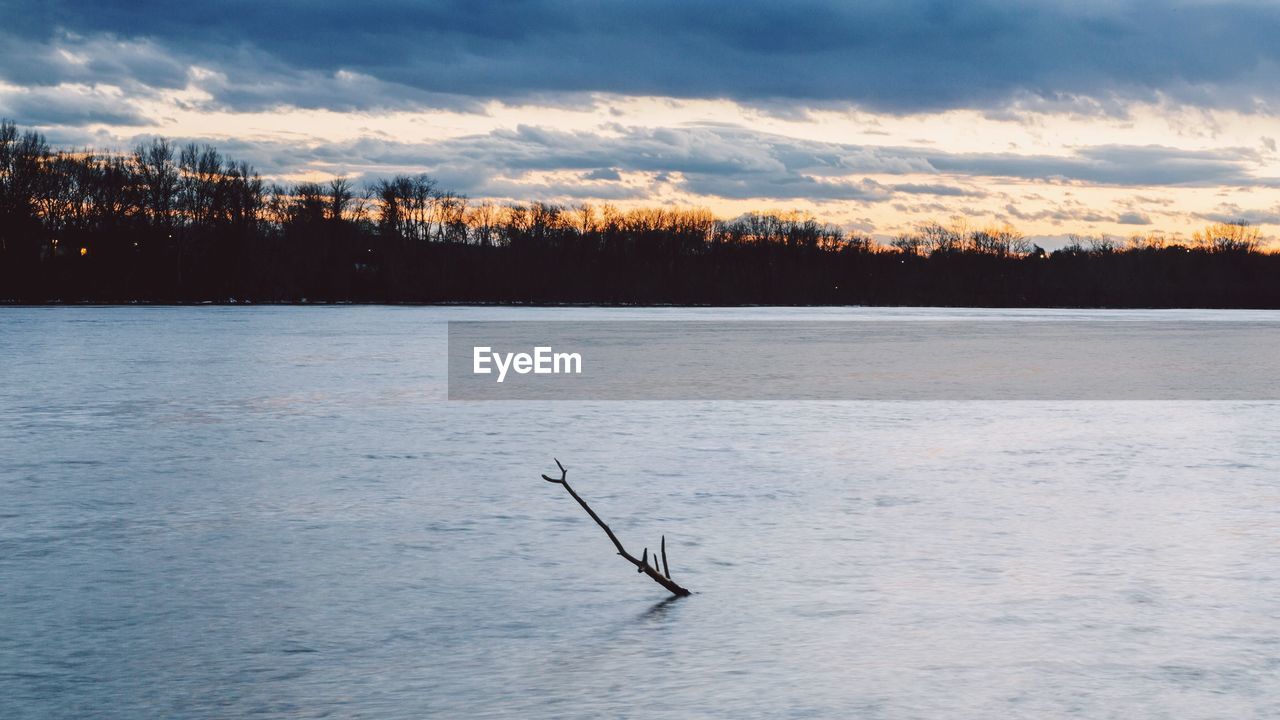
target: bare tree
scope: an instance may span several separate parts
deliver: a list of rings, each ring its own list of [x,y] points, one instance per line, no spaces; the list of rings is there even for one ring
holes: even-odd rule
[[[467,218],[468,200],[466,196],[447,191],[436,194],[437,215],[436,228],[436,238],[438,242],[457,243],[466,243],[468,234]]]
[[[168,230],[172,228],[174,206],[180,185],[180,178],[178,169],[174,162],[174,151],[168,140],[156,139],[150,143],[140,145],[135,149],[133,159],[135,171],[142,189],[144,209],[151,225],[162,230]]]
[[[1223,223],[1215,223],[1195,232],[1193,236],[1194,242],[1200,247],[1213,252],[1239,252],[1248,253],[1256,251],[1260,244],[1261,235],[1259,229],[1250,225],[1247,221],[1234,221]]]
[[[331,202],[324,187],[318,183],[312,182],[305,182],[297,185],[293,190],[293,196],[289,211],[289,218],[291,222],[312,227],[319,227],[326,218]]]
[[[1119,240],[1109,235],[1103,234],[1087,238],[1091,253],[1100,254],[1112,254],[1118,252],[1120,248],[1120,244]]]
[[[655,553],[652,566],[650,562],[648,548],[645,548],[639,560],[628,552],[608,526],[571,487],[567,482],[567,471],[557,459],[557,465],[561,472],[561,478],[555,479],[544,474],[542,478],[548,482],[561,485],[604,531],[617,550],[618,554],[637,568],[637,572],[645,574],[677,597],[684,597],[692,593],[673,581],[670,576],[670,569],[665,550],[665,536],[661,537],[660,554]]]
[[[50,158],[50,150],[43,136],[31,131],[20,133],[15,125],[3,120],[0,124],[0,248],[7,248],[9,239],[20,235],[37,221],[36,203],[46,181],[43,169]]]
[[[348,179],[344,177],[338,177],[330,180],[328,186],[328,205],[326,213],[329,220],[335,223],[339,223],[344,220],[346,215],[354,200],[354,192]]]
[[[227,219],[231,226],[242,230],[253,229],[257,225],[264,202],[264,184],[260,176],[246,162],[229,163],[227,174],[229,188],[227,202]]]
[[[974,251],[999,257],[1016,256],[1026,255],[1030,250],[1030,242],[1018,231],[1009,225],[989,227],[971,232],[969,237],[970,245]]]
[[[947,227],[936,221],[921,223],[917,228],[917,232],[922,238],[930,254],[937,253],[947,254],[963,250],[966,233],[961,224],[954,227]]]
[[[213,146],[190,143],[182,148],[178,157],[178,179],[177,206],[181,222],[196,229],[205,229],[211,226],[220,210],[219,206],[226,187],[227,176],[223,168],[223,157]]]
[[[572,207],[576,215],[577,227],[579,234],[584,237],[596,230],[596,212],[594,206],[589,203],[583,203]]]
[[[901,253],[907,255],[920,255],[926,246],[926,240],[922,235],[915,233],[900,233],[889,244]]]
[[[495,244],[496,234],[496,227],[499,221],[499,214],[498,209],[492,202],[486,201],[469,208],[467,223],[473,233],[476,243],[483,246],[489,246]]]
[[[1146,234],[1134,234],[1128,239],[1126,249],[1130,251],[1134,251],[1138,252],[1159,250],[1163,249],[1169,244],[1166,238],[1161,234],[1157,232],[1151,232]]]

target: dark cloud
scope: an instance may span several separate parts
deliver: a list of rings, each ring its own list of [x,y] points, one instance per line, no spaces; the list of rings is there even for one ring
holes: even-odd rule
[[[1021,211],[1015,204],[1007,204],[1004,209],[1006,214],[1013,219],[1024,221],[1046,221],[1056,225],[1067,223],[1111,223],[1143,226],[1153,224],[1146,214],[1131,210],[1112,214],[1068,203],[1032,212]]]
[[[157,90],[186,87],[194,56],[183,56],[173,39],[157,40],[143,36],[130,39],[101,34],[83,36],[57,31],[23,34],[8,32],[0,25],[0,78],[19,86],[42,87],[66,83],[115,85],[130,93],[153,93]],[[10,21],[18,11],[7,11],[0,0],[0,17]]]
[[[1258,182],[1248,176],[1248,169],[1258,161],[1257,152],[1240,148],[1225,148],[1213,151],[1193,151],[1161,146],[1123,146],[1109,145],[1081,148],[1073,155],[1064,157],[1035,155],[929,153],[927,158],[932,166],[941,171],[975,175],[998,176],[1040,180],[1062,180],[1114,185],[1167,186],[1181,185],[1202,186],[1230,184],[1249,185]]]
[[[895,202],[890,206],[899,213],[916,215],[925,214],[931,214],[944,217],[959,214],[965,214],[978,215],[977,211],[971,211],[967,208],[954,206],[935,201],[923,203],[911,203]]]
[[[698,195],[705,195],[730,199],[800,199],[818,202],[827,201],[847,201],[880,202],[887,200],[892,196],[892,190],[870,178],[852,181],[821,181],[809,176],[798,175],[767,176],[751,178],[709,174],[700,174],[687,177],[679,185],[680,189]]]
[[[1254,225],[1280,225],[1280,206],[1267,209],[1246,209],[1234,204],[1222,204],[1215,211],[1207,213],[1200,213],[1195,216],[1212,222],[1229,223],[1242,222]]]
[[[326,71],[296,67],[264,51],[249,47],[221,49],[206,56],[187,48],[169,47],[152,38],[125,38],[113,35],[80,36],[61,32],[41,41],[17,37],[0,30],[0,79],[29,90],[48,90],[60,85],[119,87],[122,103],[144,97],[157,97],[167,90],[191,90],[209,97],[181,101],[191,107],[245,111],[268,110],[285,106],[346,111],[434,108],[481,112],[484,100],[472,96],[431,92],[411,86],[388,82],[369,75],[345,69]]]
[[[75,127],[94,123],[144,125],[152,124],[152,120],[139,111],[129,100],[114,95],[93,91],[70,93],[55,92],[45,88],[31,88],[18,93],[0,95],[0,118],[21,118],[25,124]]]
[[[410,88],[429,95],[486,98],[597,91],[689,97],[724,97],[788,108],[784,101],[853,103],[874,110],[901,112],[959,107],[996,108],[1015,102],[1083,105],[1113,113],[1115,98],[1149,99],[1164,95],[1191,102],[1252,108],[1257,100],[1280,97],[1271,79],[1280,59],[1280,6],[1246,0],[1075,2],[1067,0],[871,0],[866,2],[743,0],[730,4],[705,0],[644,0],[606,4],[591,0],[525,0],[492,4],[464,0],[381,0],[356,4],[334,0],[231,0],[203,3],[144,0],[2,0],[0,13],[5,19],[3,77],[23,85],[89,75],[168,88],[184,83],[186,66],[197,65],[226,74],[221,102],[262,102],[256,88],[273,91],[281,103],[295,96],[320,105],[323,84],[343,70],[371,80],[372,96],[348,95],[337,102],[376,105],[402,97],[391,88]],[[73,67],[39,52],[12,54],[14,45],[37,46],[123,43],[121,53],[89,52],[91,63]],[[165,52],[144,63],[142,58],[161,46]],[[281,88],[274,77],[294,79]]]
[[[926,184],[905,183],[892,185],[893,191],[909,194],[916,194],[955,197],[985,197],[987,193],[977,190],[942,184]]]
[[[1105,146],[1085,148],[1066,156],[948,153],[932,149],[868,146],[803,140],[727,125],[651,129],[614,126],[602,132],[566,131],[526,125],[435,142],[406,142],[383,136],[365,136],[352,141],[328,143],[282,138],[275,140],[225,140],[217,143],[227,154],[251,161],[269,175],[286,174],[312,166],[357,177],[420,172],[431,173],[452,189],[475,196],[520,196],[512,189],[517,185],[533,190],[556,185],[557,197],[630,197],[645,185],[719,197],[877,202],[925,196],[944,198],[982,198],[991,194],[967,186],[996,177],[1022,181],[1090,182],[1107,184],[1217,186],[1225,183],[1268,187],[1272,180],[1247,175],[1260,159],[1240,147],[1200,152],[1153,146]],[[1009,213],[1016,218],[1148,224],[1149,220],[1136,212],[1104,215],[1084,208],[1052,211],[1059,215],[1025,214],[1011,207]],[[58,140],[77,145],[107,145],[108,149],[131,145],[137,138],[111,140],[85,134],[63,133]],[[932,174],[940,181],[888,183],[883,176]],[[559,186],[545,177],[566,178]]]
[[[1115,220],[1118,224],[1133,225],[1148,225],[1152,224],[1151,219],[1146,214],[1136,211],[1123,212],[1116,216]]]
[[[376,110],[389,111],[428,108],[478,113],[484,110],[484,100],[466,95],[429,92],[418,88],[386,82],[375,77],[347,70],[341,70],[331,73],[297,69],[279,64],[262,56],[253,73],[220,72],[200,74],[190,79],[190,86],[208,94],[213,99],[206,104],[212,107],[237,111],[257,111],[285,107],[331,110],[341,112]]]
[[[614,183],[586,184],[579,181],[557,182],[536,182],[500,179],[490,179],[483,185],[486,197],[508,198],[522,202],[532,199],[555,200],[581,200],[585,199],[606,201],[617,200],[634,200],[647,198],[650,194],[648,188],[641,186],[631,186]]]

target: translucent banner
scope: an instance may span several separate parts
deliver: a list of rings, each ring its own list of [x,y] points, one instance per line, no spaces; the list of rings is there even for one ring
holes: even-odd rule
[[[1000,400],[1280,400],[1280,322],[1260,321],[903,320],[797,321],[634,321],[449,322],[449,399],[454,400],[862,400],[885,401]]]

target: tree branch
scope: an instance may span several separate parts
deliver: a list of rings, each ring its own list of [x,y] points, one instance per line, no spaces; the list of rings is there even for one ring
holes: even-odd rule
[[[662,539],[661,552],[661,568],[655,568],[648,563],[648,551],[645,547],[643,559],[637,559],[627,551],[610,528],[571,487],[567,482],[567,471],[557,458],[556,463],[561,472],[561,477],[557,479],[542,474],[544,481],[563,486],[570,495],[604,531],[617,550],[618,554],[636,567],[638,573],[644,573],[677,597],[689,596],[691,592],[670,579],[670,570],[665,551],[665,535]],[[659,563],[655,553],[654,566]]]

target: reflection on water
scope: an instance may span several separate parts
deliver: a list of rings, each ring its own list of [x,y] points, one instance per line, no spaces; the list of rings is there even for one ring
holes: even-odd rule
[[[642,621],[660,623],[664,621],[667,617],[672,605],[683,598],[672,596],[659,601],[643,612],[638,618]]]
[[[0,695],[4,718],[97,717],[757,717],[912,718],[939,717],[1273,717],[1280,713],[1280,621],[1274,551],[1280,536],[1280,463],[1275,450],[1280,408],[1270,403],[444,403],[444,319],[508,317],[824,317],[843,313],[933,317],[1018,316],[1026,311],[837,310],[536,310],[349,308],[0,309]],[[538,479],[556,455],[566,462],[575,486],[630,547],[651,546],[665,533],[674,577],[696,594],[676,601],[617,557],[601,532],[564,493]]]

